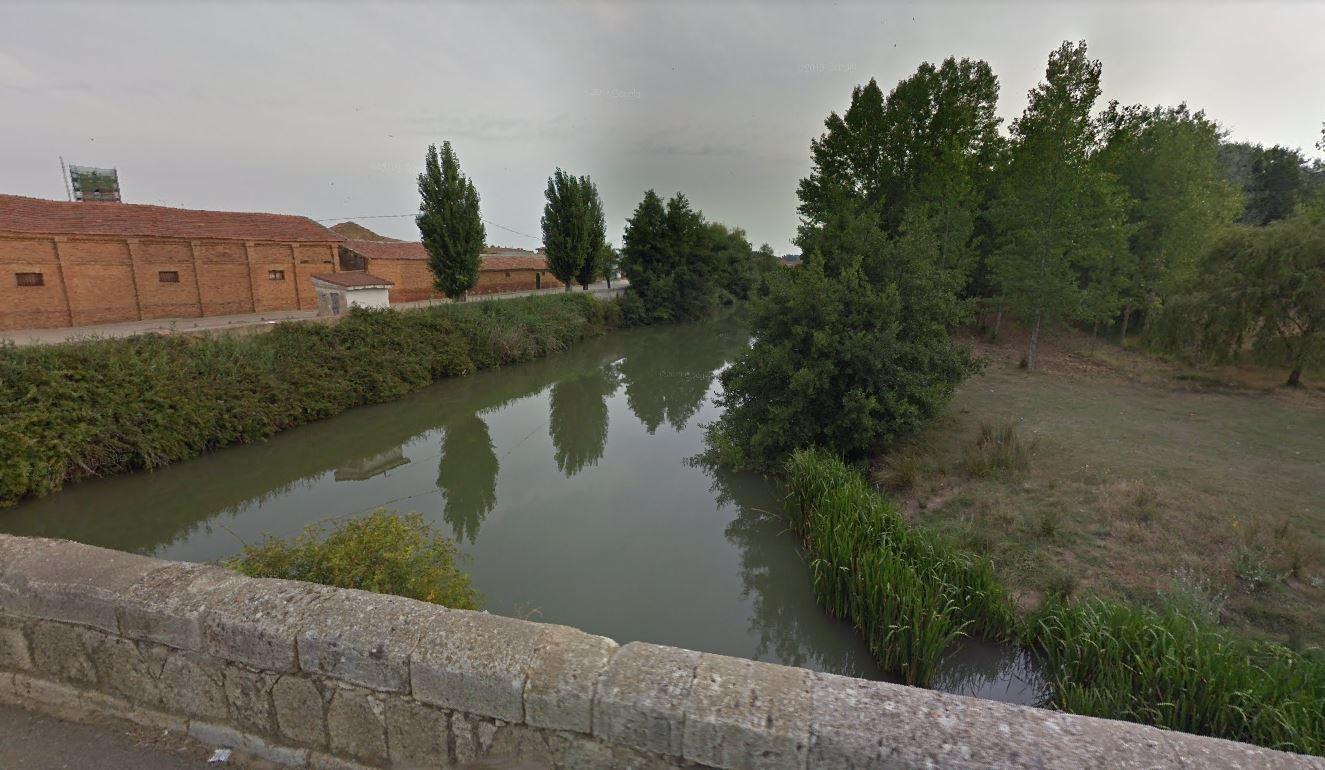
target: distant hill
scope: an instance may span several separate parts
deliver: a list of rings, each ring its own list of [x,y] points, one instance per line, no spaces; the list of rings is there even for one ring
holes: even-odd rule
[[[352,221],[348,221],[329,227],[332,231],[348,239],[388,242],[400,242],[399,239],[390,238],[378,234],[359,224]]]

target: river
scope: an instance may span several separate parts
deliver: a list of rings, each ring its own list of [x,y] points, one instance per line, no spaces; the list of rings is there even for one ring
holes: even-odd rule
[[[641,640],[867,678],[884,678],[856,632],[818,608],[794,537],[784,530],[781,489],[757,475],[715,472],[690,461],[703,447],[703,425],[717,419],[718,372],[745,347],[749,335],[738,319],[728,316],[693,324],[616,332],[539,361],[447,380],[394,402],[356,409],[337,417],[287,431],[262,444],[229,448],[159,470],[71,484],[59,493],[0,512],[0,532],[62,538],[169,559],[217,562],[267,535],[289,536],[314,523],[331,523],[381,507],[403,512],[418,511],[457,541],[487,611],[573,626],[623,642]],[[1042,689],[1023,654],[969,640],[952,656],[936,684],[939,689],[1016,702],[1034,702]]]

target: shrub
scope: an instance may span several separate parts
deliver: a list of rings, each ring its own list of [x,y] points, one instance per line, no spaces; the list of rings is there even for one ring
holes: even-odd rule
[[[708,438],[714,460],[738,467],[770,470],[776,468],[794,448],[821,446],[854,461],[917,431],[947,404],[956,385],[975,367],[968,351],[955,345],[944,322],[950,317],[939,311],[926,312],[923,301],[905,294],[898,282],[880,287],[857,266],[830,277],[816,258],[794,270],[779,271],[771,277],[769,295],[752,303],[753,346],[722,373],[724,415],[709,430]]]
[[[253,336],[145,336],[0,350],[0,506],[58,490],[69,479],[158,467],[230,444],[263,440],[282,430],[337,414],[355,406],[390,400],[442,378],[539,357],[614,327],[621,320],[620,306],[582,294],[448,305],[405,311],[357,309],[335,324],[287,323]]]
[[[455,608],[478,609],[480,597],[471,586],[469,577],[455,565],[460,556],[453,541],[436,533],[417,512],[401,517],[380,508],[360,518],[353,519],[328,532],[318,525],[311,526],[299,535],[287,541],[269,537],[258,546],[245,546],[240,555],[226,562],[226,566],[248,576],[288,579],[403,596]]]

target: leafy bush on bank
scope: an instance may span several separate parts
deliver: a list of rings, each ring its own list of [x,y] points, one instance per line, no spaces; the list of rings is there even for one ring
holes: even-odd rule
[[[285,429],[337,414],[352,407],[392,400],[441,378],[541,357],[618,326],[622,317],[619,304],[576,294],[429,307],[410,311],[355,311],[335,324],[287,323],[259,336],[148,336],[0,350],[0,506],[57,491],[70,479],[155,468],[231,444],[263,440]]]
[[[1070,601],[1054,598],[1025,623],[1016,616],[1007,592],[995,576],[988,561],[962,552],[934,535],[910,528],[894,506],[845,463],[821,450],[797,450],[788,461],[791,527],[804,539],[816,597],[833,614],[849,620],[861,630],[873,654],[887,670],[921,686],[930,682],[952,640],[967,632],[1019,640],[1038,651],[1050,689],[1050,705],[1071,713],[1130,721],[1302,753],[1325,754],[1325,658],[1299,653],[1276,644],[1245,640],[1172,608],[1161,612],[1093,598]]]
[[[329,532],[317,525],[310,526],[301,534],[287,541],[268,537],[260,545],[244,547],[240,555],[226,562],[226,566],[248,576],[307,581],[331,586],[398,595],[454,608],[478,609],[480,597],[471,585],[469,576],[455,565],[461,557],[454,542],[436,533],[417,512],[402,516],[378,509],[363,517],[350,520]]]

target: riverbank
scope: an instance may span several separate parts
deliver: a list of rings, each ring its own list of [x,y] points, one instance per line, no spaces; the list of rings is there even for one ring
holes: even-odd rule
[[[948,411],[904,447],[876,463],[874,479],[899,497],[908,520],[990,558],[1025,610],[1038,607],[1049,594],[1089,594],[1159,608],[1173,603],[1230,629],[1297,647],[1318,645],[1325,636],[1325,463],[1325,392],[1310,378],[1300,390],[1281,387],[1282,373],[1252,367],[1195,369],[1079,335],[1063,334],[1045,342],[1041,370],[1030,374],[1016,367],[1022,351],[1019,339],[976,348],[989,364],[959,388]],[[1000,470],[976,462],[981,428],[1010,425],[1026,454],[1024,467]]]
[[[286,429],[335,415],[353,407],[391,400],[443,378],[467,375],[478,370],[538,358],[614,328],[620,323],[619,305],[576,293],[508,301],[438,306],[418,310],[356,312],[333,325],[287,323],[256,336],[136,337],[26,348],[0,348],[0,412],[15,416],[0,426],[0,507],[56,491],[71,479],[156,468],[227,445],[260,441]]]
[[[1070,601],[1055,597],[1042,609],[1019,617],[989,558],[964,551],[943,538],[907,523],[893,504],[839,460],[816,450],[797,450],[788,461],[790,526],[803,538],[817,598],[828,611],[858,628],[885,669],[915,684],[928,685],[955,640],[965,634],[1014,640],[1038,653],[1050,691],[1047,705],[1067,712],[1123,720],[1309,754],[1325,753],[1325,662],[1274,644],[1240,639],[1176,608],[1159,612],[1094,598]]]

